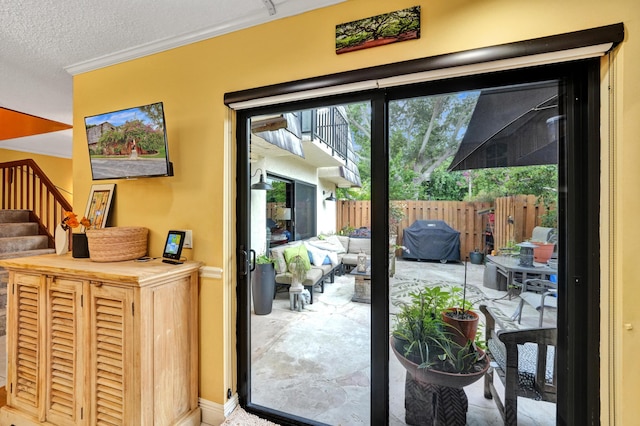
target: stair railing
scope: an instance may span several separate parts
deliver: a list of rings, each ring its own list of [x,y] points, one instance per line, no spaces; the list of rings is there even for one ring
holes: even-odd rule
[[[64,211],[72,211],[72,206],[36,163],[32,158],[10,162],[0,163],[0,170],[2,181],[0,188],[0,208],[5,209],[31,210],[31,221],[39,223],[39,234],[48,236],[50,248],[55,247],[55,229],[64,216]]]

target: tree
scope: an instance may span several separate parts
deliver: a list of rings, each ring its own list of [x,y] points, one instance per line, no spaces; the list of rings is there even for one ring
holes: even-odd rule
[[[534,194],[542,200],[555,200],[550,188],[557,188],[557,165],[550,165],[470,170],[462,172],[448,172],[447,169],[464,135],[464,131],[474,110],[479,92],[463,93],[405,99],[389,102],[389,199],[394,200],[419,200],[423,199],[442,200],[484,200],[489,201],[501,196],[521,194]],[[371,111],[369,103],[347,105],[347,116],[357,156],[362,185],[361,189],[339,189],[340,198],[357,199],[370,199],[371,135],[370,125]]]
[[[425,182],[429,181],[434,170],[442,164],[456,152],[464,134],[463,130],[467,125],[475,106],[478,96],[477,92],[459,94],[452,94],[404,99],[392,102],[389,107],[390,137],[390,148],[392,157],[401,152],[403,163],[410,164],[415,174],[414,181],[415,187],[420,187]]]
[[[557,165],[540,165],[538,166],[510,167],[505,168],[485,169],[474,170],[469,172],[473,183],[473,196],[476,197],[488,194],[492,198],[503,196],[522,194],[531,194],[540,197],[554,198],[550,193],[555,193],[558,183],[558,172]]]
[[[403,34],[412,31],[418,31],[420,24],[420,6],[415,6],[410,8],[385,14],[375,16],[339,25],[336,28],[336,46],[338,49],[360,45],[368,41],[372,41],[387,37],[399,37]]]
[[[390,189],[390,199],[426,199],[429,195],[429,183],[432,173],[456,152],[477,99],[478,93],[469,93],[410,98],[394,101],[389,103]],[[347,105],[347,116],[359,157],[359,167],[363,188],[370,187],[370,146],[371,137],[370,122],[371,118],[370,104]]]

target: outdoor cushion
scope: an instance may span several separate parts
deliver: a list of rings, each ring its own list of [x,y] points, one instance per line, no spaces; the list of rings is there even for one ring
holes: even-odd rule
[[[344,248],[346,253],[347,252],[349,251],[349,247],[350,239],[348,236],[338,235],[336,236]]]
[[[349,245],[349,253],[353,253],[357,254],[362,252],[368,255],[371,254],[371,239],[363,238],[351,238]]]
[[[312,267],[307,273],[305,278],[302,283],[304,287],[316,285],[321,279],[323,275],[322,269],[316,267]],[[275,280],[277,284],[291,285],[292,281],[292,277],[291,273],[285,273],[281,274],[277,274]]]
[[[271,251],[271,258],[275,260],[274,264],[275,272],[278,274],[286,272],[287,265],[284,256],[284,251],[287,246],[281,246],[279,247],[271,248],[270,253]]]
[[[311,267],[310,260],[308,254],[306,246],[302,244],[295,246],[286,248],[284,251],[284,257],[287,264],[287,269],[292,260],[298,256],[303,263],[307,272]]]
[[[358,253],[346,253],[342,258],[342,263],[346,265],[357,265],[357,263]],[[367,260],[370,261],[370,255],[367,255]]]

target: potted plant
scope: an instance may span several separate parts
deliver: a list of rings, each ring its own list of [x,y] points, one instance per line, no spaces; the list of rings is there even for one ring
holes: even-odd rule
[[[301,290],[303,287],[303,283],[306,278],[308,267],[307,263],[304,261],[300,255],[295,255],[290,261],[288,267],[292,279],[291,283],[290,290]]]
[[[390,277],[395,276],[395,268],[396,254],[397,250],[401,248],[406,250],[407,252],[410,251],[403,246],[398,244],[398,237],[400,225],[405,216],[406,204],[397,202],[389,204],[389,259],[390,263],[389,268]]]
[[[443,312],[459,300],[456,288],[448,288],[437,286],[426,288],[417,293],[412,293],[410,302],[403,305],[397,315],[390,341],[391,347],[399,362],[407,371],[405,387],[406,424],[432,424],[434,419],[446,414],[447,408],[431,402],[444,397],[449,400],[448,405],[455,406],[454,411],[464,418],[460,424],[466,424],[466,411],[468,404],[463,388],[479,380],[489,368],[489,360],[476,341],[466,340],[462,345],[457,338],[458,332],[445,322]],[[425,404],[432,404],[429,409],[425,409]]]
[[[476,338],[479,320],[478,314],[471,310],[472,303],[469,302],[466,297],[467,277],[467,258],[465,262],[464,284],[462,290],[458,287],[454,287],[451,292],[450,301],[451,305],[442,312],[443,319],[448,325],[452,327],[452,337],[460,346],[464,346],[469,342],[474,342]]]
[[[482,264],[484,259],[484,254],[478,249],[480,248],[475,248],[474,251],[469,253],[469,256],[472,264],[480,265]]]
[[[275,275],[274,260],[269,257],[264,253],[256,257],[255,266],[252,275],[252,292],[254,311],[255,315],[266,315],[271,313],[272,309],[273,300],[275,292]]]
[[[461,382],[476,381],[488,367],[477,334],[477,322],[471,328],[458,326],[455,321],[465,322],[467,317],[478,319],[477,314],[470,309],[471,303],[466,298],[466,277],[465,288],[440,286],[428,287],[416,293],[411,294],[411,301],[402,305],[396,317],[391,339],[393,349],[401,363],[406,367],[413,365],[414,374],[419,374],[423,379],[432,381],[442,373],[464,375],[480,374],[475,378],[461,378]],[[446,384],[448,379],[444,379],[444,386],[450,386]],[[417,370],[433,370],[420,372]]]

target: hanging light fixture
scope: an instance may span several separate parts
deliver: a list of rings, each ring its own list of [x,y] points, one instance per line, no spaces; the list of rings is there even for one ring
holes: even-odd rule
[[[335,201],[337,200],[334,196],[332,191],[329,196],[324,199],[327,201]],[[326,195],[326,191],[323,191],[323,196]]]
[[[264,181],[264,177],[262,169],[258,168],[251,177],[252,179],[259,171],[260,173],[260,177],[259,182],[256,183],[251,185],[251,189],[254,190],[271,190],[272,186],[268,183]]]

